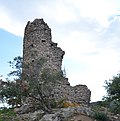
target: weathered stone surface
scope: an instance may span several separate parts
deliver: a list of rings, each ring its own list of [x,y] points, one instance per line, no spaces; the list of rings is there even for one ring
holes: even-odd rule
[[[23,114],[31,112],[34,112],[36,107],[35,102],[35,100],[33,98],[29,97],[27,97],[25,102],[24,103],[21,107],[17,108],[14,109],[14,112],[18,114]]]
[[[24,114],[17,115],[18,120],[21,121],[39,121],[39,120],[44,114],[45,113],[41,110],[39,110],[32,113],[33,112],[31,112]]]
[[[44,68],[48,68],[52,70],[57,70],[55,71],[61,72],[61,70],[62,60],[65,53],[60,47],[57,47],[57,43],[54,43],[51,38],[52,38],[51,34],[51,30],[47,24],[45,23],[43,19],[36,19],[32,22],[28,22],[25,29],[24,41],[23,48],[23,79],[24,81],[28,80],[35,75],[38,77],[40,77],[41,72]],[[81,104],[88,104],[90,100],[91,91],[84,85],[78,85],[74,87],[70,86],[70,85],[67,78],[65,78],[61,81],[54,87],[52,92],[56,100],[59,101],[64,98],[67,100]],[[41,65],[36,63],[42,58],[43,58],[47,61],[44,62],[42,67],[39,66]],[[27,65],[27,69],[26,67]],[[57,79],[56,81],[58,81]]]
[[[112,114],[108,114],[109,120],[110,121],[120,121],[120,115],[118,114],[116,115]]]
[[[91,114],[92,113],[93,113],[90,108],[86,107],[85,107],[79,106],[81,107],[71,107],[67,108],[57,109],[52,112],[50,113],[52,114],[45,114],[44,116],[44,112],[40,110],[34,112],[19,115],[16,117],[20,120],[18,121],[66,121],[64,120],[68,119],[73,116],[76,115],[82,114],[83,115],[90,116]]]
[[[46,61],[42,67],[47,68],[49,68],[53,70],[61,71],[61,68],[63,56],[65,53],[61,48],[57,47],[57,43],[52,42],[51,39],[51,30],[48,26],[43,20],[44,19],[36,19],[32,22],[28,22],[26,27],[25,30],[24,43],[23,50],[23,54],[24,64],[27,65],[33,63],[33,67],[30,69],[34,70],[35,63],[40,59],[42,58],[46,59]],[[24,68],[23,69],[23,74],[29,74],[28,70]],[[40,68],[39,72],[41,72],[42,69]],[[34,71],[33,73],[35,73]]]
[[[86,85],[78,85],[73,87],[69,85],[62,85],[60,84],[56,86],[53,91],[55,96],[56,100],[60,100],[64,98],[65,99],[70,101],[73,102],[80,104],[84,104],[88,105],[89,104],[91,92],[90,91],[87,87]]]
[[[92,115],[90,114],[93,113],[90,108],[86,107],[80,107],[82,106],[78,107],[74,107],[64,108],[57,111],[55,113],[49,114],[44,115],[39,121],[65,121],[65,120],[70,118],[70,117],[75,115],[82,114],[88,116]]]

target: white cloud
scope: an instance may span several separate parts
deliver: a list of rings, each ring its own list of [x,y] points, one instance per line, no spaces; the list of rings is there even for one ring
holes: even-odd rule
[[[63,3],[59,1],[58,2],[57,4],[56,4],[54,9],[55,11],[53,14],[54,19],[58,22],[63,23],[72,22],[70,21],[75,21],[77,17],[74,11],[73,12],[73,8],[72,10],[69,6],[67,6]]]
[[[94,19],[104,26],[107,27],[109,23],[108,22],[108,17],[111,15],[116,13],[117,15],[118,11],[118,10],[115,9],[119,6],[116,4],[115,3],[115,2],[108,0],[110,1],[106,0],[98,0],[100,1],[96,0],[81,0],[77,1],[71,0],[71,4],[72,3],[74,7],[76,7],[79,13],[79,15],[87,18],[92,18]]]
[[[114,74],[117,74],[119,69],[120,69],[119,58],[117,54],[112,50],[104,50],[99,53],[95,55],[88,55],[90,56],[84,55],[77,58],[78,62],[74,61],[74,66],[71,67],[73,68],[69,68],[68,73],[67,72],[69,78],[70,76],[70,81],[71,85],[75,85],[80,83],[81,84],[85,84],[91,89],[92,93],[92,101],[96,101],[101,99],[104,94],[105,96],[105,92],[103,86],[105,85],[104,82],[106,80],[108,80],[114,76]],[[82,63],[88,67],[85,70],[84,68],[86,67],[82,67],[81,64]],[[80,69],[76,69],[76,67],[78,68]]]
[[[9,15],[9,9],[1,7],[0,10],[0,20],[1,20],[0,24],[0,28],[2,28],[6,30],[11,33],[18,35],[23,35],[23,30],[24,32],[23,27],[23,23],[18,22],[20,21],[15,21],[17,20],[11,17],[13,16]]]

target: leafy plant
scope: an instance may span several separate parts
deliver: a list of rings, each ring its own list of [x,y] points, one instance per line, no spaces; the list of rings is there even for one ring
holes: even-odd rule
[[[17,107],[20,106],[24,95],[25,97],[27,92],[25,93],[20,89],[22,89],[22,85],[21,84],[16,82],[17,81],[8,81],[7,80],[6,85],[3,86],[0,92],[0,94],[1,100],[2,100],[7,103],[11,106],[13,107]]]
[[[118,101],[112,101],[111,103],[110,101],[110,105],[109,108],[110,112],[117,114],[120,114],[120,102]]]
[[[29,63],[29,67],[26,63],[22,64],[23,59],[19,56],[14,58],[13,62],[9,62],[11,67],[15,69],[15,70],[9,73],[9,76],[17,76],[18,78],[13,81],[8,81],[6,85],[1,89],[0,94],[2,99],[6,99],[6,102],[13,107],[16,107],[21,105],[23,101],[27,96],[31,97],[35,100],[35,104],[37,101],[37,106],[39,103],[39,108],[42,108],[43,110],[48,112],[51,111],[51,108],[56,106],[56,103],[52,94],[53,87],[61,80],[65,78],[64,76],[63,78],[63,71],[59,72],[56,70],[52,70],[48,68],[44,68],[44,63],[48,61],[44,58],[37,59]],[[22,71],[22,67],[24,67],[24,74]]]
[[[56,101],[55,103],[54,96],[53,97],[52,93],[53,88],[56,84],[57,83],[64,78],[62,72],[58,72],[57,70],[52,70],[49,68],[44,67],[44,63],[47,62],[47,59],[43,58],[39,58],[41,59],[36,59],[34,64],[33,62],[29,63],[29,67],[27,68],[26,69],[26,78],[22,77],[27,81],[29,86],[28,90],[29,90],[28,96],[31,97],[37,101],[39,105],[39,108],[42,108],[44,111],[49,112],[50,112],[52,108],[56,106]]]
[[[0,110],[0,121],[18,121],[18,120],[15,113],[14,113],[13,109],[2,109],[4,110]]]
[[[27,95],[27,90],[24,90],[25,84],[21,81],[22,73],[22,66],[23,58],[19,56],[17,57],[16,57],[12,60],[14,61],[9,61],[10,67],[12,67],[13,71],[12,71],[7,75],[10,76],[14,76],[17,78],[13,80],[12,81],[8,80],[5,82],[2,81],[0,89],[0,98],[3,103],[6,103],[13,107],[17,107],[21,105],[23,98],[23,97]]]
[[[13,71],[12,71],[7,75],[10,76],[15,76],[20,79],[21,79],[22,71],[22,66],[23,58],[19,56],[17,57],[16,57],[12,60],[14,61],[9,61],[10,67],[13,67],[11,68],[15,70]]]
[[[119,113],[120,115],[120,74],[117,74],[117,76],[115,76],[111,79],[108,81],[106,79],[105,84],[105,88],[107,92],[107,96],[104,97],[104,99],[107,103],[107,104],[112,112],[116,114]]]
[[[107,121],[108,119],[107,114],[103,112],[95,111],[93,117],[93,118],[98,120],[101,121]]]

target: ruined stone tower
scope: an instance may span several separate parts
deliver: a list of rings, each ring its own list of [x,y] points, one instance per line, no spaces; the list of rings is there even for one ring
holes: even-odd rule
[[[35,70],[32,68],[34,68],[36,61],[44,61],[40,59],[42,59],[46,60],[43,67],[46,68],[53,69],[51,70],[61,71],[62,59],[63,59],[64,51],[61,50],[61,48],[57,47],[57,43],[52,42],[51,37],[51,30],[48,26],[43,20],[44,19],[36,19],[32,22],[28,22],[26,27],[25,29],[24,44],[23,49],[23,53],[24,65],[32,65],[34,66],[30,68],[33,70]],[[27,69],[23,68],[23,74],[27,74],[28,73]],[[41,71],[41,68],[40,70],[37,71]]]
[[[57,43],[52,42],[51,35],[51,30],[48,26],[43,20],[44,19],[36,19],[32,22],[28,22],[25,29],[24,39],[23,50],[23,80],[27,80],[28,77],[36,75],[39,77],[41,72],[43,68],[49,68],[50,70],[54,70],[59,72],[63,72],[61,70],[62,60],[65,53],[60,47],[57,47]],[[53,91],[54,97],[57,99],[55,100],[60,100],[64,98],[65,98],[70,101],[80,103],[88,104],[90,100],[90,91],[87,87],[86,85],[78,85],[74,87],[70,86],[70,85],[67,79],[65,78],[63,81],[54,87]],[[43,60],[44,62],[42,67],[40,67],[40,65]],[[34,69],[37,68],[37,70]],[[38,63],[39,62],[41,63]]]

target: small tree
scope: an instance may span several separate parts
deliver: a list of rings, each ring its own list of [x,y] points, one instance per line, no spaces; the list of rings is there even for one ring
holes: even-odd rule
[[[114,76],[113,79],[108,80],[110,81],[105,81],[106,86],[105,87],[105,88],[107,92],[107,96],[104,98],[106,102],[108,102],[110,108],[112,112],[117,113],[119,113],[120,115],[120,74],[117,74],[117,76]]]
[[[7,80],[6,85],[3,86],[0,92],[1,98],[1,99],[7,103],[11,106],[13,107],[17,107],[21,105],[22,105],[22,97],[27,95],[25,94],[27,93],[23,93],[21,90],[20,84],[15,81],[8,81]]]
[[[15,76],[18,78],[13,81],[8,81],[6,86],[1,89],[0,94],[2,98],[2,99],[6,99],[6,102],[13,107],[19,106],[22,105],[22,101],[27,97],[31,97],[37,102],[38,108],[41,108],[41,106],[43,110],[48,112],[52,110],[51,109],[54,104],[55,107],[55,103],[52,93],[53,87],[57,84],[55,83],[59,83],[59,81],[64,79],[63,72],[57,72],[56,70],[52,70],[48,68],[44,68],[44,65],[47,60],[45,58],[41,58],[37,60],[35,60],[36,62],[29,63],[29,66],[24,64],[24,65],[22,65],[22,61],[23,61],[22,57],[18,56],[13,59],[14,60],[9,62],[11,67],[15,70],[13,71],[12,71],[7,75],[11,76]],[[22,66],[24,66],[25,72],[25,74],[22,74]]]
[[[23,92],[22,87],[21,75],[22,73],[22,61],[23,61],[22,57],[18,56],[19,57],[16,57],[12,60],[14,61],[9,61],[10,66],[14,69],[14,70],[9,73],[8,76],[14,76],[17,78],[12,81],[8,80],[6,80],[6,81],[1,87],[0,95],[1,99],[2,100],[7,103],[13,107],[16,107],[21,105],[23,95],[24,96],[26,96],[26,93]]]
[[[10,76],[15,76],[19,79],[21,79],[22,72],[22,68],[23,58],[19,56],[17,57],[16,57],[12,60],[14,61],[9,61],[10,67],[13,67],[11,68],[15,70],[13,71],[12,71],[7,75]]]
[[[36,63],[33,63],[29,64],[29,68],[27,69],[28,71],[26,75],[28,75],[27,79],[26,77],[28,84],[29,82],[29,96],[38,101],[39,103],[39,107],[42,107],[43,110],[48,112],[51,111],[51,106],[53,102],[53,100],[55,104],[54,98],[52,96],[52,92],[53,88],[57,82],[58,83],[60,82],[56,80],[60,80],[64,78],[62,72],[57,72],[56,70],[52,70],[48,68],[43,68],[44,64],[47,60],[43,58],[38,59],[40,60],[36,60]]]

